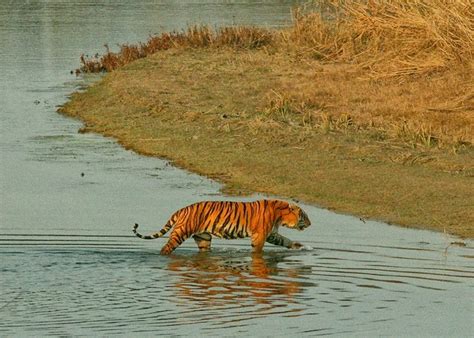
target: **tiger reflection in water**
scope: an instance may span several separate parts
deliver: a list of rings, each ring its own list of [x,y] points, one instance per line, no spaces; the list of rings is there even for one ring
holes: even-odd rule
[[[310,266],[298,265],[293,268],[282,268],[277,265],[287,259],[294,265],[294,257],[280,252],[270,252],[264,255],[255,253],[249,258],[248,254],[242,254],[240,258],[238,253],[230,255],[227,251],[225,256],[209,255],[205,253],[200,253],[192,257],[172,255],[167,269],[178,275],[179,281],[173,282],[172,286],[177,292],[177,298],[183,300],[183,304],[190,305],[188,301],[193,301],[195,305],[230,306],[234,305],[245,306],[249,301],[253,304],[268,305],[272,308],[276,306],[275,302],[279,302],[278,307],[282,307],[281,300],[288,304],[298,304],[294,296],[304,291],[303,284],[297,280],[302,276],[311,274]],[[309,285],[305,281],[305,286]]]

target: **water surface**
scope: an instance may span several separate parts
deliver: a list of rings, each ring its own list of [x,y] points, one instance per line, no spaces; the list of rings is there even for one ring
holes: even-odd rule
[[[112,140],[91,134],[77,134],[82,123],[56,114],[56,107],[66,101],[67,95],[93,79],[76,78],[69,72],[78,66],[78,56],[82,53],[94,54],[103,51],[103,45],[144,40],[151,34],[166,30],[181,29],[192,23],[227,24],[254,24],[275,27],[289,23],[292,1],[54,1],[1,1],[0,6],[0,157],[0,336],[112,335],[119,334],[218,336],[315,336],[319,335],[372,336],[473,336],[474,254],[472,241],[462,241],[442,234],[405,229],[337,214],[309,206],[304,206],[314,225],[303,232],[283,231],[286,236],[304,243],[307,250],[293,251],[267,246],[263,256],[251,256],[249,240],[213,240],[214,252],[200,255],[190,240],[168,257],[157,254],[165,240],[141,241],[131,235],[131,224],[140,222],[142,232],[157,231],[173,211],[192,202],[205,199],[230,199],[221,195],[217,183],[175,168],[166,161],[142,157],[122,149]]]

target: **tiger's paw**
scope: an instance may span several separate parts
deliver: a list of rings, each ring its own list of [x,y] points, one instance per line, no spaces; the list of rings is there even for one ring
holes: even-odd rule
[[[304,245],[298,242],[293,242],[289,248],[290,249],[300,249],[304,247]]]

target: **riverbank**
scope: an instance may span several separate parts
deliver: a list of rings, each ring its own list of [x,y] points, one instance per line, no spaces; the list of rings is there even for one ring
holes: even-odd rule
[[[141,57],[132,58],[83,92],[74,94],[60,112],[84,120],[83,132],[95,132],[116,138],[122,145],[143,154],[167,158],[179,166],[223,182],[225,192],[233,194],[260,192],[298,199],[338,211],[406,226],[446,232],[468,238],[474,238],[474,196],[472,185],[474,174],[472,79],[472,64],[462,63],[453,67],[453,61],[440,60],[437,64],[427,63],[409,73],[380,62],[365,67],[354,58],[328,57],[330,50],[324,50],[324,57],[305,47],[311,42],[304,40],[308,19],[316,26],[310,14],[298,19],[292,29],[282,32],[239,30],[228,31],[226,39],[207,30],[189,30],[187,39],[169,36],[167,45]],[[297,48],[290,42],[300,38]],[[124,51],[136,50],[128,46]]]

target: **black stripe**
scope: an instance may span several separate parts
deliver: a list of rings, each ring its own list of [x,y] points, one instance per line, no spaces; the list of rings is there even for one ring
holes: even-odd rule
[[[215,233],[214,232],[216,228],[219,223],[220,213],[221,215],[222,210],[220,210],[220,211],[216,218],[215,219],[211,229],[211,233]],[[219,206],[221,206],[221,203],[218,202],[215,204],[219,203]]]

